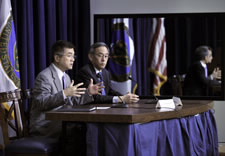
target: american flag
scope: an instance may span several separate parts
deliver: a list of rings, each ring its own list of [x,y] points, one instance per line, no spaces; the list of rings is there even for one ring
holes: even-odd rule
[[[167,69],[166,50],[166,40],[165,35],[164,18],[153,18],[152,26],[152,30],[150,42],[149,61],[149,71],[153,73],[154,73],[154,84],[153,82],[154,95],[160,95],[160,90],[162,86],[167,80]]]

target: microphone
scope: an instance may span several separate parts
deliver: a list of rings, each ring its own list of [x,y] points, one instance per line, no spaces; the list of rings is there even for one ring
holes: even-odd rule
[[[128,103],[127,105],[124,101],[122,104],[117,104],[119,103],[114,104],[116,103],[112,104],[111,108],[128,108]]]
[[[119,95],[116,91],[115,94],[116,92],[116,96],[118,96],[118,97],[122,103],[123,104],[117,104],[119,103],[113,104],[112,104],[111,108],[128,108],[128,105],[125,101],[124,102],[120,96],[122,95]]]
[[[128,108],[128,104],[126,104],[126,102],[121,99],[123,98],[119,97],[121,96],[117,94],[116,97],[117,95],[120,100],[121,102],[122,100],[122,104],[117,104],[119,103],[112,104],[111,108]]]
[[[119,94],[116,92],[115,91],[116,95],[117,97],[118,95],[118,97],[122,103],[123,104],[118,104],[116,103],[117,104],[112,104],[111,108],[128,108],[128,104],[125,103],[125,101],[123,101]],[[103,79],[101,75],[100,74],[99,72],[96,76],[98,77],[96,78],[99,78],[102,82]]]
[[[128,76],[128,79],[137,84],[135,86],[133,89],[133,93],[135,94],[137,87],[138,89],[138,84],[136,80],[135,80],[130,76]]]
[[[144,103],[147,104],[157,104],[158,100],[158,99],[153,93],[152,95],[154,99],[150,100]],[[137,83],[136,79],[135,81],[131,76],[128,76],[128,79],[136,83]]]

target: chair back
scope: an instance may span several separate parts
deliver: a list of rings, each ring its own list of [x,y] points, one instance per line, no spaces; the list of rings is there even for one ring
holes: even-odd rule
[[[9,144],[11,139],[23,137],[23,126],[20,109],[21,96],[21,92],[20,89],[15,89],[17,90],[0,93],[0,124],[2,129],[3,137],[3,141],[4,145],[2,145],[3,147],[8,144]],[[9,127],[10,127],[12,131],[11,132],[17,135],[14,136],[10,136],[12,135],[9,133]],[[7,108],[8,105],[8,110]]]
[[[184,79],[185,75],[173,75],[173,76],[169,78],[169,81],[172,87],[172,94],[176,96],[182,96],[183,94],[183,87]]]
[[[28,123],[27,125],[28,120],[25,114],[24,113],[24,109],[23,100],[29,98],[30,96],[30,91],[28,90],[21,91],[20,89],[17,89],[13,91],[4,92],[0,93],[0,127],[2,130],[3,140],[3,144],[0,144],[0,149],[4,150],[6,156],[12,156],[10,155],[17,156],[48,156],[52,155],[56,156],[58,151],[58,140],[50,138],[34,137],[32,137],[28,136]],[[9,129],[10,128],[15,135],[16,136],[11,136]]]

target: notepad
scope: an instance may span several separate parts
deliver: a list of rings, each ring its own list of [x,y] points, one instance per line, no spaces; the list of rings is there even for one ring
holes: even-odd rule
[[[78,105],[76,106],[64,106],[56,111],[60,112],[88,112],[96,110],[96,107],[92,105]]]

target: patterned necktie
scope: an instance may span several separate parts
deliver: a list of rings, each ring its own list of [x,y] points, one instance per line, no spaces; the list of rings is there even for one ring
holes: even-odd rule
[[[98,78],[101,83],[102,81],[104,86],[103,76],[102,78],[102,72],[99,72],[97,75]],[[102,95],[106,95],[106,92],[104,88],[102,90]]]

